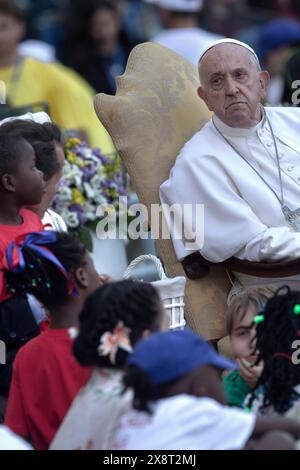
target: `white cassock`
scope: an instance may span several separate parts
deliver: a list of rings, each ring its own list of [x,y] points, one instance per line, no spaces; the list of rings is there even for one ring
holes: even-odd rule
[[[204,204],[204,243],[190,251],[184,239],[172,239],[177,258],[182,259],[193,251],[200,251],[204,258],[217,263],[233,256],[252,261],[277,262],[300,258],[300,232],[296,232],[288,225],[282,212],[280,203],[274,193],[280,198],[280,182],[273,139],[267,121],[263,120],[253,128],[247,129],[230,128],[214,115],[214,121],[219,131],[223,134],[257,171],[259,175],[251,167],[224,139],[216,129],[211,120],[184,145],[168,178],[160,187],[160,199],[163,204]],[[300,202],[300,109],[295,107],[268,107],[264,109],[274,131],[277,144],[279,161],[281,170],[284,202],[291,210],[299,209]],[[300,288],[300,275],[277,280],[257,278],[236,274],[242,285],[272,285],[276,286],[288,283],[291,287]],[[191,219],[185,222],[191,232],[195,222]]]

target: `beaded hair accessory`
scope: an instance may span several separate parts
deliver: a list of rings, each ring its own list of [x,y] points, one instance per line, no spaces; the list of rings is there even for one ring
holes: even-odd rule
[[[255,316],[253,321],[255,325],[257,325],[261,323],[265,320],[265,317],[263,313],[261,311],[259,314]],[[293,307],[293,314],[297,316],[300,315],[300,304],[295,304]]]
[[[99,345],[97,351],[99,356],[108,356],[112,364],[115,364],[116,356],[118,349],[122,349],[130,353],[133,350],[129,340],[130,329],[124,326],[123,322],[120,320],[112,332],[109,331],[102,334],[100,338]]]
[[[295,304],[293,308],[293,312],[295,315],[299,315],[300,313],[300,304]]]
[[[290,354],[283,352],[276,352],[272,355],[273,359],[275,357],[282,357],[288,360],[288,361],[292,361],[291,356]],[[261,313],[255,316],[253,321],[255,325],[257,325],[261,323],[265,320],[265,317],[263,313]],[[300,315],[300,304],[295,304],[292,310],[293,314],[297,316]],[[297,336],[300,336],[300,329],[297,333]]]
[[[265,320],[265,316],[263,314],[259,314],[255,316],[253,321],[255,325],[257,325],[261,323]]]

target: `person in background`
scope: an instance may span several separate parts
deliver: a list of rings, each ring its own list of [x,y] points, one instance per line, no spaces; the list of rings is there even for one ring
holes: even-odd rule
[[[300,48],[294,47],[291,52],[291,55],[285,64],[285,68],[283,74],[284,85],[283,92],[281,100],[284,106],[289,105],[295,106],[299,106],[300,102],[300,93],[299,91],[300,83],[299,79],[300,75]]]
[[[67,231],[66,225],[61,216],[49,208],[57,190],[58,185],[62,175],[64,160],[64,152],[62,144],[62,135],[59,127],[51,122],[49,116],[45,113],[39,113],[31,114],[29,113],[18,118],[13,117],[0,122],[0,135],[10,135],[14,137],[22,137],[31,144],[35,152],[36,160],[36,166],[43,174],[45,184],[45,188],[41,202],[37,205],[26,207],[34,212],[41,218],[45,230]],[[31,294],[27,294],[27,298],[32,312],[36,321],[41,329],[48,325],[48,315],[44,308]]]
[[[78,74],[58,63],[45,63],[30,57],[21,57],[18,52],[18,45],[25,33],[26,26],[25,21],[26,10],[22,9],[16,0],[0,0],[0,80],[5,83],[6,93],[6,106],[2,105],[0,111],[0,117],[5,111],[6,115],[19,114],[18,109],[29,108],[42,108],[49,111],[52,120],[64,129],[73,129],[87,138],[91,146],[99,146],[103,154],[113,153],[114,149],[111,139],[102,125],[97,118],[93,108],[93,101],[94,91]]]
[[[264,367],[255,387],[245,400],[245,405],[257,413],[263,415],[276,413],[285,414],[295,406],[299,408],[300,388],[300,369],[297,351],[300,328],[300,292],[291,290],[285,286],[277,290],[273,297],[269,300],[257,319],[256,351],[257,361],[263,361]]]
[[[70,19],[69,31],[69,35],[66,41],[67,45],[65,62],[87,80],[92,87],[98,92],[110,94],[115,94],[116,88],[115,80],[116,76],[123,74],[127,61],[128,56],[132,48],[136,44],[132,43],[122,29],[121,19],[116,5],[112,1],[98,0],[94,0],[79,6]]]
[[[284,72],[288,61],[295,51],[299,50],[300,42],[300,22],[295,20],[284,18],[280,18],[269,22],[262,27],[259,35],[257,52],[263,66],[270,74],[270,82],[266,98],[266,102],[271,105],[281,105],[282,101],[282,96],[284,89]]]
[[[255,345],[256,327],[254,320],[273,293],[272,289],[262,288],[255,289],[245,289],[241,294],[234,297],[229,306],[226,315],[226,325],[230,340],[231,352],[233,357],[239,366],[239,370],[234,370],[223,376],[223,383],[226,400],[227,405],[243,408],[246,397],[256,385],[263,368],[262,364],[256,365],[257,355],[255,352]]]
[[[78,317],[85,300],[100,284],[100,280],[85,246],[73,234],[46,231],[28,234],[23,241],[13,243],[5,255],[5,274],[9,291],[17,295],[30,293],[36,297],[50,313],[50,326],[38,336],[29,342],[19,350],[14,363],[12,380],[4,423],[17,434],[31,441],[36,449],[43,450],[47,449],[79,389],[85,385],[91,374],[91,368],[79,366],[72,353],[73,341],[77,331]]]
[[[42,173],[36,168],[36,159],[33,147],[21,137],[15,137],[8,135],[0,135],[0,197],[1,201],[0,210],[0,338],[6,344],[6,364],[0,366],[0,394],[7,396],[10,382],[12,362],[18,349],[31,338],[39,333],[38,326],[25,295],[21,298],[17,299],[7,292],[3,271],[3,258],[7,248],[11,242],[29,232],[43,230],[43,225],[39,217],[33,212],[23,207],[27,205],[32,205],[40,203],[44,190],[44,182]]]
[[[221,38],[222,36],[214,34],[203,29],[199,28],[198,14],[202,7],[202,0],[144,0],[155,5],[158,7],[162,23],[165,29],[151,40],[160,44],[168,48],[181,55],[190,62],[196,65],[200,55],[208,45]]]
[[[128,410],[131,406],[132,393],[123,394],[122,372],[126,359],[134,346],[139,340],[156,331],[166,329],[167,325],[166,313],[163,307],[157,292],[151,284],[126,280],[105,285],[96,290],[87,300],[80,315],[80,327],[79,334],[74,343],[74,354],[81,365],[91,366],[95,369],[92,376],[87,384],[79,393],[68,412],[50,447],[51,450],[95,449],[100,450],[110,449],[112,440],[119,427],[120,419]]]
[[[36,166],[43,173],[45,182],[45,191],[43,195],[42,200],[39,205],[28,207],[39,215],[46,229],[61,231],[67,231],[67,227],[61,216],[50,209],[53,199],[57,191],[58,186],[62,176],[65,157],[63,147],[62,134],[58,126],[50,122],[36,122],[32,119],[27,119],[21,116],[21,119],[16,118],[0,124],[0,134],[8,134],[14,136],[20,136],[27,140],[33,147],[36,155]]]

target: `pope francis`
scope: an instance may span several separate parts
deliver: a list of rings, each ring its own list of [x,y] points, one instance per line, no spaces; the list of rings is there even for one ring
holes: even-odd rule
[[[168,178],[160,187],[161,202],[167,205],[178,204],[204,204],[204,244],[197,248],[205,259],[217,263],[233,256],[245,260],[271,262],[285,261],[300,257],[300,154],[299,145],[300,107],[265,107],[261,104],[265,97],[269,79],[268,71],[262,71],[256,54],[248,45],[232,39],[222,39],[214,43],[202,53],[199,62],[200,85],[197,93],[213,113],[211,120],[184,145]],[[278,286],[284,282],[295,288],[300,287],[300,275],[282,279],[264,279],[262,284]],[[184,239],[173,239],[174,249],[179,260],[191,254]],[[237,273],[237,279],[241,285],[261,285],[263,280]],[[193,220],[189,220],[189,224],[193,225]]]

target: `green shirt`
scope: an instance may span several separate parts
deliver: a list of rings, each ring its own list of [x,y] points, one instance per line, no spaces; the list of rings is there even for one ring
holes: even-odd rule
[[[229,373],[223,380],[223,384],[227,405],[232,406],[243,408],[243,404],[247,394],[251,392],[251,388],[240,375],[238,371],[234,370]]]

